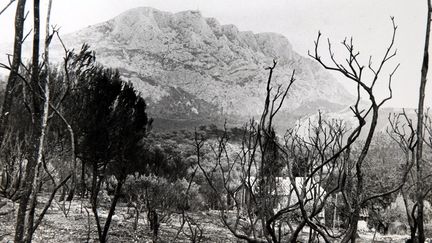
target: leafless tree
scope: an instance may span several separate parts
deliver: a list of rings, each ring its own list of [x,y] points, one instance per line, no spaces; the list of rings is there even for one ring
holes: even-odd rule
[[[415,216],[415,212],[417,207],[418,206],[414,205],[410,208],[409,199],[409,192],[412,187],[415,183],[415,178],[412,170],[415,163],[415,152],[417,144],[416,131],[415,126],[412,121],[408,116],[404,109],[403,112],[398,114],[389,114],[389,127],[387,128],[387,132],[392,139],[397,143],[399,148],[401,149],[405,156],[405,160],[407,165],[406,172],[407,172],[407,176],[405,185],[401,188],[401,192],[404,202],[408,223],[410,228],[410,232],[411,240],[415,240],[416,233],[418,224]]]
[[[6,4],[6,6],[1,10],[0,11],[0,15],[6,11],[16,0],[10,0],[10,2]]]
[[[273,120],[284,100],[290,87],[294,81],[294,72],[286,89],[282,91],[281,86],[277,87],[276,93],[272,96],[271,79],[276,63],[270,69],[270,73],[267,85],[264,110],[259,122],[252,121],[245,129],[245,133],[241,145],[241,151],[234,156],[230,156],[227,149],[228,137],[226,133],[220,137],[213,148],[215,161],[214,167],[207,169],[200,167],[208,182],[219,197],[221,208],[221,218],[225,226],[238,238],[253,242],[296,242],[305,226],[309,228],[309,239],[321,239],[327,242],[332,238],[337,238],[338,234],[334,233],[321,221],[320,216],[329,199],[337,192],[341,190],[342,179],[338,177],[342,175],[343,167],[346,163],[345,153],[359,135],[360,128],[353,129],[347,136],[348,130],[343,122],[335,120],[326,121],[319,112],[317,121],[310,121],[306,124],[288,130],[282,141],[278,141],[273,128]],[[222,177],[224,188],[220,189],[212,181],[216,170]],[[234,201],[234,213],[222,198],[225,194]],[[240,179],[236,179],[234,175],[236,170],[240,170]]]
[[[415,186],[415,205],[410,209],[408,209],[406,192],[402,191],[407,209],[407,215],[411,231],[411,239],[421,242],[425,242],[424,225],[424,199],[429,191],[425,185],[425,180],[428,176],[424,176],[426,162],[424,158],[424,144],[431,148],[430,137],[431,133],[430,124],[430,117],[424,107],[425,93],[429,61],[429,47],[431,23],[431,17],[432,9],[430,0],[427,0],[427,14],[426,27],[425,42],[423,54],[423,61],[421,71],[421,75],[419,93],[419,99],[417,111],[417,124],[413,124],[412,120],[408,118],[405,111],[393,119],[391,123],[393,134],[398,138],[394,138],[405,153],[411,164],[411,181],[415,184],[405,186],[409,188]],[[416,231],[418,231],[418,237],[416,240]],[[400,117],[405,118],[400,122]],[[427,136],[425,138],[425,131]]]
[[[24,39],[25,8],[26,0],[18,0],[16,12],[15,17],[15,34],[13,54],[12,62],[10,66],[10,72],[7,83],[5,93],[5,97],[3,102],[2,111],[0,115],[0,148],[3,141],[6,130],[9,123],[8,118],[9,116],[13,98],[13,92],[16,87],[19,80],[19,69],[21,65],[21,60],[22,46]],[[11,1],[9,5],[6,6],[4,10],[13,2]]]
[[[367,155],[376,130],[380,109],[385,102],[392,98],[392,93],[391,84],[393,76],[397,69],[399,64],[389,73],[387,81],[388,85],[389,96],[380,100],[377,99],[374,89],[376,84],[381,78],[384,67],[396,54],[396,50],[394,50],[394,44],[397,27],[392,17],[393,33],[391,37],[390,43],[387,47],[384,55],[379,61],[377,66],[373,65],[372,57],[369,58],[369,63],[365,65],[360,64],[359,55],[361,54],[354,49],[353,40],[345,40],[341,43],[347,52],[347,56],[344,62],[339,62],[334,54],[330,40],[328,40],[329,64],[319,55],[319,50],[321,35],[319,32],[315,45],[315,52],[308,54],[326,69],[337,72],[353,82],[357,86],[358,100],[357,104],[351,108],[359,124],[357,128],[359,132],[366,126],[366,118],[370,116],[370,124],[366,131],[366,138],[361,146],[360,152],[353,162],[353,168],[355,168],[355,180],[352,184],[352,190],[345,190],[347,194],[344,199],[348,208],[349,216],[348,229],[341,242],[355,242],[358,222],[360,218],[361,209],[369,200],[386,195],[393,192],[393,190],[384,193],[380,193],[370,196],[365,196],[363,163]],[[361,109],[359,104],[360,96],[364,93],[371,103],[365,109]]]
[[[273,121],[274,117],[281,107],[294,80],[294,72],[288,85],[284,88],[278,86],[275,95],[271,97],[273,71],[277,64],[275,60],[273,65],[267,68],[269,71],[269,77],[266,84],[266,91],[267,95],[265,101],[264,109],[259,122],[252,121],[247,127],[242,143],[240,152],[233,158],[228,151],[228,138],[226,130],[211,147],[214,156],[210,159],[214,161],[211,168],[205,168],[202,161],[203,157],[199,148],[197,151],[198,165],[207,182],[216,195],[220,210],[221,219],[223,223],[231,232],[235,237],[252,242],[260,242],[271,241],[272,235],[268,230],[266,225],[272,225],[272,220],[268,220],[272,216],[271,209],[275,205],[275,201],[272,195],[272,189],[276,181],[276,172],[271,165],[274,153],[277,153],[274,146],[275,133],[273,129]],[[243,205],[244,202],[238,195],[241,189],[253,197],[259,195],[260,198],[251,198],[249,205]],[[215,176],[221,178],[223,187],[219,189],[214,180]],[[197,148],[203,147],[203,141],[197,137],[196,140]],[[235,210],[229,210],[232,206],[227,204],[228,200],[233,202]],[[240,171],[240,178],[235,178],[236,171]],[[259,227],[263,234],[259,234]],[[268,179],[269,182],[263,182]]]
[[[40,35],[39,28],[40,30],[40,2],[37,0],[33,4],[33,43],[32,54],[31,75],[30,86],[34,93],[32,97],[32,125],[30,141],[30,155],[26,164],[23,191],[19,204],[16,223],[15,242],[27,242],[31,241],[30,233],[31,233],[33,227],[34,213],[34,208],[27,211],[28,203],[35,203],[30,200],[33,188],[34,190],[38,186],[34,182],[36,176],[36,171],[40,169],[37,167],[38,163],[40,139],[43,132],[41,128],[43,127],[42,122],[43,117],[41,100],[36,95],[41,95],[41,92],[45,92],[39,87],[45,87],[44,83],[39,83],[39,57]]]
[[[23,35],[23,26],[25,18],[23,10],[26,1],[18,1],[16,20],[16,35],[13,59],[9,66],[1,63],[1,67],[10,70],[10,74],[8,84],[11,88],[8,92],[12,92],[15,88],[18,82],[22,85],[23,94],[22,98],[26,108],[30,115],[31,121],[29,139],[23,142],[28,143],[25,154],[27,161],[22,176],[23,182],[20,188],[18,212],[15,233],[15,242],[30,242],[35,231],[41,222],[46,212],[50,206],[58,189],[65,185],[72,175],[66,175],[58,181],[53,177],[48,169],[44,160],[44,156],[47,132],[48,122],[54,114],[64,118],[59,111],[57,104],[53,105],[50,98],[50,91],[51,65],[49,61],[49,46],[56,30],[50,31],[50,21],[52,0],[48,4],[48,8],[46,26],[46,35],[44,43],[44,50],[42,63],[40,59],[39,47],[40,43],[40,1],[34,1],[33,6],[33,42],[31,67],[27,68],[21,61],[21,48],[24,40]],[[54,187],[42,211],[36,214],[36,207],[38,203],[37,195],[42,185],[47,180],[43,178],[49,178]],[[9,118],[10,110],[13,101],[11,96],[6,95],[1,120],[0,135],[4,138]]]
[[[424,189],[422,182],[424,166],[423,151],[423,147],[424,125],[424,110],[425,90],[427,81],[427,77],[429,61],[429,46],[431,23],[431,18],[432,8],[430,0],[427,0],[427,17],[426,24],[425,43],[423,55],[423,61],[421,71],[421,76],[419,92],[419,98],[417,114],[417,141],[419,141],[416,148],[416,196],[417,213],[418,227],[418,238],[419,242],[425,242],[424,227]]]
[[[199,168],[198,163],[200,162],[197,161],[197,164],[193,166],[193,171],[188,180],[188,183],[186,191],[181,199],[181,206],[179,214],[181,219],[180,222],[180,226],[176,234],[172,240],[172,242],[176,242],[180,234],[184,235],[192,242],[197,243],[202,242],[203,238],[204,230],[203,226],[198,223],[193,217],[189,215],[186,209],[190,204],[190,191],[192,187],[195,177]],[[195,142],[194,147],[197,154],[200,154],[203,145],[204,139],[199,139],[199,135],[195,130]],[[199,160],[201,159],[201,156],[197,156],[197,160]]]
[[[309,229],[309,239],[321,239],[327,242],[339,236],[323,223],[320,217],[328,201],[335,193],[342,190],[342,173],[347,160],[345,156],[351,146],[358,136],[360,131],[359,126],[348,133],[348,129],[343,122],[336,120],[324,120],[319,112],[317,121],[311,121],[307,124],[288,130],[281,142],[278,138],[273,128],[273,120],[280,108],[294,80],[294,72],[285,90],[280,85],[276,89],[276,93],[272,94],[271,80],[276,63],[268,68],[270,72],[266,88],[266,94],[264,109],[259,122],[251,121],[246,127],[240,150],[233,156],[229,148],[229,138],[226,131],[212,146],[214,165],[206,169],[199,159],[199,166],[207,181],[218,197],[222,222],[232,232],[235,237],[252,242],[296,242],[306,225]],[[222,178],[223,188],[218,187],[214,181],[216,175]],[[230,198],[233,202],[231,206],[225,198]],[[354,109],[358,109],[359,99]]]
[[[273,128],[273,120],[280,108],[294,79],[294,73],[286,89],[282,89],[278,86],[275,94],[272,94],[271,80],[276,63],[271,67],[266,89],[267,93],[263,112],[258,122],[252,121],[246,128],[246,132],[241,144],[241,150],[234,158],[228,151],[228,136],[225,132],[212,147],[215,163],[214,167],[206,168],[199,162],[200,168],[207,181],[218,197],[222,222],[236,237],[251,242],[295,242],[304,227],[309,227],[309,240],[320,238],[329,243],[331,238],[342,238],[342,242],[354,242],[361,211],[368,201],[385,196],[399,190],[403,186],[404,180],[393,188],[383,192],[365,193],[363,165],[376,130],[380,107],[392,97],[391,82],[398,65],[390,72],[387,80],[389,96],[381,100],[377,100],[374,90],[377,81],[381,79],[381,74],[384,67],[396,54],[393,47],[397,28],[392,17],[393,31],[391,41],[377,67],[372,64],[372,57],[366,67],[359,64],[358,53],[354,50],[353,41],[346,40],[342,43],[348,53],[346,64],[338,63],[329,40],[328,47],[332,66],[326,64],[318,53],[321,35],[320,33],[315,43],[315,53],[309,55],[327,69],[340,72],[357,85],[357,99],[351,109],[358,123],[348,126],[340,121],[323,119],[320,112],[316,123],[310,122],[306,127],[288,130],[283,143],[279,142]],[[340,192],[343,205],[347,210],[346,222],[348,227],[340,232],[332,232],[330,228],[320,221],[318,216],[329,201]],[[284,202],[282,208],[278,193],[282,168],[286,168],[286,174],[291,182],[291,186],[287,195],[290,200]],[[366,126],[367,117],[371,120],[366,132],[366,139],[358,145],[360,149],[355,155],[352,147]],[[234,211],[229,208],[222,195],[226,195],[234,201]],[[222,178],[223,188],[218,188],[213,180],[217,174]],[[298,184],[294,170],[301,168],[303,177]],[[364,93],[370,101],[369,107],[363,108],[362,96]],[[239,188],[244,188],[246,196],[239,200]],[[298,222],[288,222],[296,212],[299,216]],[[364,70],[371,72],[371,80],[365,80]],[[240,169],[240,180],[235,180],[234,173]],[[241,182],[239,187],[236,181]],[[242,200],[247,197],[246,203]]]
[[[430,178],[432,174],[427,170],[423,168],[421,178],[418,177],[416,162],[418,140],[415,120],[410,117],[404,109],[402,113],[389,115],[389,123],[390,125],[387,131],[391,138],[397,143],[400,150],[404,153],[406,162],[406,174],[405,183],[400,191],[404,201],[408,223],[410,227],[410,233],[411,239],[414,243],[420,239],[419,230],[420,220],[425,220],[418,217],[418,207],[419,205],[417,201],[418,196],[418,180],[421,183],[423,188],[430,188],[431,183]],[[423,117],[423,124],[425,133],[423,137],[423,146],[423,153],[430,153],[432,148],[432,143],[431,139],[432,131],[432,122],[428,111],[426,111]],[[425,189],[420,196],[425,199],[430,192],[431,189]],[[428,167],[429,163],[428,161],[423,161],[423,166]],[[415,203],[410,203],[411,198]]]

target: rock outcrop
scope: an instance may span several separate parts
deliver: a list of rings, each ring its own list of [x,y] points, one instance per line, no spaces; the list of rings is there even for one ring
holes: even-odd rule
[[[249,118],[259,116],[262,109],[268,72],[263,69],[272,64],[273,58],[278,61],[274,79],[275,84],[287,85],[294,69],[296,73],[296,81],[281,111],[283,117],[288,117],[306,115],[319,109],[333,111],[343,108],[352,100],[352,96],[326,71],[311,59],[302,56],[295,52],[286,37],[275,33],[261,33],[255,34],[249,31],[239,31],[235,25],[221,25],[215,18],[204,18],[199,11],[186,11],[175,14],[144,7],[130,10],[106,22],[94,25],[64,37],[64,41],[70,47],[79,48],[82,43],[87,43],[97,52],[97,60],[103,64],[120,70],[123,77],[133,83],[147,100],[150,115],[157,118],[170,119],[212,120],[228,118],[231,122],[243,123]],[[52,51],[60,57],[61,51]]]

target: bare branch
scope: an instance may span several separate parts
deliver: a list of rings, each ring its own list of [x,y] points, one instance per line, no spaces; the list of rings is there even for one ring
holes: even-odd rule
[[[10,2],[1,10],[0,11],[0,15],[8,9],[12,4],[12,3],[16,1],[17,0],[10,0]]]

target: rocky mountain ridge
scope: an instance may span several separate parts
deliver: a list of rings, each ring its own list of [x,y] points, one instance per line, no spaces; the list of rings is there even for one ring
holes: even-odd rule
[[[204,18],[199,11],[187,11],[176,13],[163,12],[152,8],[143,7],[129,10],[110,20],[89,27],[64,37],[64,41],[68,47],[79,48],[82,43],[87,43],[96,51],[97,59],[100,63],[119,70],[124,78],[132,83],[148,101],[150,116],[163,119],[204,120],[227,119],[234,123],[242,123],[253,117],[259,116],[263,106],[266,80],[269,72],[263,69],[272,64],[273,59],[278,61],[273,80],[277,84],[287,85],[294,69],[296,73],[296,80],[281,111],[283,117],[289,117],[306,115],[317,110],[335,111],[343,108],[352,101],[352,96],[326,71],[313,61],[296,53],[285,36],[274,33],[254,33],[250,31],[239,31],[235,25],[221,25],[215,18]],[[60,48],[54,48],[57,56],[61,56]],[[54,43],[53,47],[60,45]]]

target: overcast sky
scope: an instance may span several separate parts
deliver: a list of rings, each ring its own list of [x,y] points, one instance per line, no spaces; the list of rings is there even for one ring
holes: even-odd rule
[[[131,8],[143,6],[150,6],[164,11],[175,12],[186,10],[198,10],[206,17],[215,17],[223,24],[235,24],[241,30],[251,30],[255,32],[277,32],[285,35],[292,44],[295,50],[302,55],[307,56],[307,50],[313,48],[313,42],[319,29],[325,37],[329,37],[336,45],[346,37],[354,37],[355,44],[366,61],[371,53],[378,63],[378,57],[383,54],[386,46],[390,40],[392,30],[390,16],[394,16],[398,27],[396,42],[398,54],[392,65],[401,64],[393,82],[394,98],[387,106],[400,107],[415,107],[418,97],[418,91],[426,17],[427,4],[426,0],[409,1],[405,0],[53,0],[52,23],[61,27],[61,33],[67,33],[72,32],[93,24],[105,21]],[[11,42],[13,38],[13,18],[15,10],[15,4],[0,16],[0,43]],[[382,96],[386,95],[385,79],[377,92]],[[337,77],[346,87],[350,88],[349,81]],[[0,8],[6,5],[10,0],[0,0]],[[43,6],[47,6],[47,0],[41,0]],[[432,100],[430,95],[427,100]],[[28,24],[27,29],[32,28]]]

